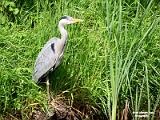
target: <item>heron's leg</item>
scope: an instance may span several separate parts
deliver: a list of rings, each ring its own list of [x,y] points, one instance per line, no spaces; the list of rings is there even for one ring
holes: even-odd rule
[[[50,91],[50,87],[49,78],[47,75],[46,82],[47,92],[49,103],[51,100]]]

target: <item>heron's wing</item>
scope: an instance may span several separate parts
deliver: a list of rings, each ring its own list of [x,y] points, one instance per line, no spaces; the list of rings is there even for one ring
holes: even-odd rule
[[[37,81],[44,75],[48,72],[49,72],[49,70],[55,66],[58,58],[58,56],[55,51],[55,46],[58,38],[53,38],[47,42],[42,49],[38,56],[36,60],[34,69],[32,79],[36,81]]]

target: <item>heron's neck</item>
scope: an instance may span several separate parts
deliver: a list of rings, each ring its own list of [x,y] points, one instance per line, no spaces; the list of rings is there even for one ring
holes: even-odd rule
[[[66,43],[68,36],[68,32],[67,34],[66,28],[65,30],[63,23],[62,25],[60,21],[58,26],[61,34],[61,43],[62,41],[65,45],[65,41]]]

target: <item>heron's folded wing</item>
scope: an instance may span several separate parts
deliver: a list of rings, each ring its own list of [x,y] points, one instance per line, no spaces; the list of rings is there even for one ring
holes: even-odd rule
[[[35,63],[35,67],[33,73],[32,79],[36,81],[37,81],[44,75],[48,72],[49,72],[49,70],[55,66],[57,60],[57,56],[55,52],[54,52],[52,47],[54,46],[50,47],[52,46],[50,45],[55,43],[53,42],[50,43],[44,46],[40,53],[39,54],[37,58]]]

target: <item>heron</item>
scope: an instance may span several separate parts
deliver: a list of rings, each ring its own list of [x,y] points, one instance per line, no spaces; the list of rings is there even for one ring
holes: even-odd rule
[[[36,83],[41,82],[42,79],[45,79],[46,81],[47,93],[49,101],[51,100],[50,92],[49,73],[55,70],[59,65],[60,64],[64,54],[64,50],[67,42],[68,34],[67,30],[63,27],[66,25],[75,23],[79,22],[83,22],[82,21],[81,19],[77,19],[69,16],[62,16],[59,22],[58,27],[60,31],[61,37],[62,38],[55,38],[57,37],[52,38],[49,40],[48,41],[41,50],[36,59],[33,72],[32,78]]]

